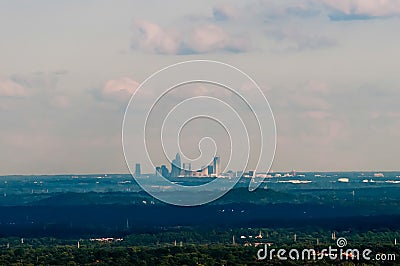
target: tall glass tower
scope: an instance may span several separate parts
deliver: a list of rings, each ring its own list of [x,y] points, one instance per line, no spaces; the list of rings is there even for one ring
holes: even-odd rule
[[[141,168],[140,163],[136,163],[135,168],[135,177],[140,177],[141,175]]]
[[[176,177],[180,175],[181,173],[181,158],[179,154],[180,153],[177,153],[175,158],[176,159],[172,160],[171,167],[171,175],[172,177]]]
[[[213,165],[213,171],[216,176],[219,176],[220,174],[220,157],[216,156],[215,158],[214,156]]]

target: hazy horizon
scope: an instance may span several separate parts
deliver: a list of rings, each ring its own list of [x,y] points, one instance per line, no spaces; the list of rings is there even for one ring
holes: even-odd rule
[[[196,2],[151,0],[145,2],[133,1],[58,1],[42,0],[31,2],[2,0],[0,4],[0,29],[2,36],[0,47],[0,116],[2,129],[0,133],[0,175],[75,173],[128,173],[122,150],[121,133],[123,115],[131,95],[140,83],[156,71],[174,63],[195,59],[215,60],[231,64],[249,74],[260,86],[267,98],[274,114],[277,130],[277,147],[272,170],[286,169],[302,171],[395,171],[399,168],[396,154],[400,147],[398,139],[400,130],[400,79],[398,73],[400,62],[396,57],[400,44],[400,37],[397,30],[400,25],[400,0],[364,1],[352,0],[344,2],[327,0],[277,1],[203,1]],[[191,95],[197,95],[201,89],[192,88]],[[142,172],[152,172],[151,167],[143,167]],[[141,154],[137,154],[136,162],[141,162]]]

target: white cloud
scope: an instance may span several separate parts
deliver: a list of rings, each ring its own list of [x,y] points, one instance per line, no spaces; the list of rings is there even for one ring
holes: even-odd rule
[[[102,92],[102,96],[105,98],[124,102],[127,102],[130,98],[133,93],[137,88],[140,84],[136,81],[127,77],[122,77],[124,78],[110,80],[106,82],[103,88]]]
[[[9,79],[4,78],[0,78],[0,98],[1,96],[10,97],[26,97],[28,94],[26,89],[21,85]]]
[[[209,23],[190,27],[186,30],[178,31],[161,27],[160,25],[144,20],[139,20],[134,22],[135,34],[133,39],[132,48],[137,48],[144,51],[159,54],[189,54],[208,53],[220,51],[235,52],[243,52],[249,47],[249,43],[248,39],[238,35],[233,35],[229,33],[224,29],[216,25]]]
[[[225,31],[221,28],[215,25],[211,24],[206,24],[193,28],[185,42],[185,46],[187,50],[191,50],[197,53],[203,53],[226,50],[224,51],[239,52],[247,50],[248,43],[246,39],[242,37],[236,37],[231,36]]]
[[[156,24],[145,20],[136,20],[134,23],[135,30],[135,34],[133,42],[133,46],[149,52],[164,54],[174,54],[178,52],[180,44],[178,35],[175,31],[171,30],[167,30]]]

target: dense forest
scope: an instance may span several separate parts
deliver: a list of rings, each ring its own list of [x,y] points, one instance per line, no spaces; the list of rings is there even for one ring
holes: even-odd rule
[[[20,239],[16,237],[0,238],[0,265],[7,265],[296,265],[300,262],[288,260],[283,262],[274,256],[272,260],[262,261],[257,259],[257,252],[261,246],[256,247],[258,242],[269,243],[271,248],[298,249],[311,248],[317,251],[327,247],[336,245],[331,232],[318,228],[283,228],[279,229],[257,228],[215,229],[207,229],[200,227],[176,227],[172,228],[160,228],[151,232],[127,235],[122,238],[114,239],[75,239],[37,238]],[[375,253],[395,254],[395,260],[386,261],[384,265],[399,265],[400,245],[396,245],[395,240],[400,238],[400,231],[392,231],[388,229],[365,231],[346,231],[334,232],[335,236],[347,238],[349,248],[370,249]],[[354,265],[354,263],[363,263],[363,265],[382,265],[382,261],[370,261],[349,259],[343,260],[325,258],[321,260],[310,260],[300,261],[304,265]]]
[[[295,261],[281,261],[276,256],[266,261],[256,260],[259,247],[266,243],[272,248],[312,248],[317,252],[328,246],[336,246],[335,238],[345,237],[351,248],[370,249],[379,254],[395,254],[397,259],[385,262],[389,265],[396,265],[400,251],[398,243],[400,239],[400,195],[398,187],[368,187],[355,190],[346,188],[340,189],[309,189],[278,191],[271,189],[259,189],[252,193],[245,188],[236,188],[217,201],[199,207],[182,207],[167,205],[142,192],[63,192],[38,194],[34,193],[11,194],[0,198],[0,265],[281,265],[298,265]],[[353,265],[354,261],[333,260],[325,258],[317,261],[309,260],[300,263],[312,265]],[[381,265],[382,261],[357,261],[365,265]]]

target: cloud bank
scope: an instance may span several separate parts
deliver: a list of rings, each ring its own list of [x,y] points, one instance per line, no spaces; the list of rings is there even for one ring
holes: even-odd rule
[[[218,52],[231,52],[236,53],[245,52],[249,46],[249,40],[243,36],[231,34],[217,25],[209,23],[195,26],[180,31],[163,27],[153,22],[145,20],[136,20],[134,24],[134,35],[131,47],[135,49],[139,49],[143,51],[158,54],[198,54]]]
[[[396,16],[400,16],[400,0],[346,0],[342,1],[332,0],[324,0],[322,1],[328,10],[329,17],[334,20],[344,20],[361,19],[378,18],[382,18]]]
[[[122,102],[126,102],[129,100],[133,93],[139,85],[140,84],[136,81],[127,77],[122,77],[124,78],[108,80],[105,84],[102,91],[102,96],[106,99],[114,100]]]

